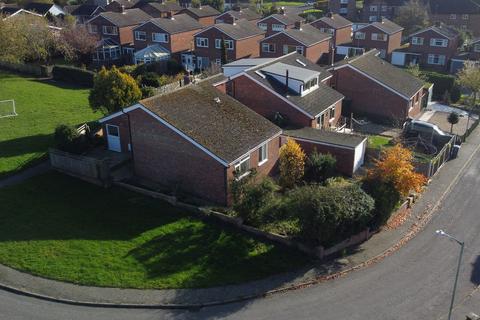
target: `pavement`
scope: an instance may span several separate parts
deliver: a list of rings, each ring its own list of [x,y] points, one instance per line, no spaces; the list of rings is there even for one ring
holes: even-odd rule
[[[11,292],[52,301],[83,306],[143,308],[168,308],[172,309],[185,308],[199,308],[218,305],[238,303],[256,298],[290,292],[303,292],[298,288],[315,287],[320,283],[341,277],[347,277],[356,270],[366,269],[392,255],[414,237],[433,216],[441,201],[455,185],[466,169],[471,167],[470,162],[473,160],[478,162],[474,156],[480,145],[480,133],[477,129],[463,146],[459,158],[451,161],[440,170],[426,191],[415,205],[407,222],[397,229],[384,231],[376,234],[370,240],[355,248],[353,253],[344,259],[334,260],[314,267],[275,276],[258,281],[242,284],[214,288],[196,289],[146,290],[88,287],[38,277],[0,265],[0,287]],[[34,172],[23,174],[19,179],[9,178],[10,183],[17,183]],[[478,188],[472,187],[467,193]],[[35,169],[39,172],[45,169]]]
[[[478,119],[478,116],[473,114],[470,120],[468,120],[468,112],[461,109],[448,106],[437,102],[432,102],[434,103],[429,104],[426,110],[424,110],[418,119],[420,120],[429,122],[435,124],[442,130],[445,132],[450,132],[451,126],[447,119],[451,112],[455,112],[460,115],[459,122],[453,126],[453,133],[461,136],[465,134],[467,127],[471,127],[476,119]]]

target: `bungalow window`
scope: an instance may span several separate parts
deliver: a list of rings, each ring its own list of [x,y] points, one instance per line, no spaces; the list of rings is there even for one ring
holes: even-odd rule
[[[276,51],[276,45],[273,43],[262,43],[262,52],[269,53],[275,53]]]
[[[355,39],[362,40],[366,39],[365,38],[365,33],[363,32],[356,32],[355,35]]]
[[[135,40],[142,41],[146,41],[146,32],[144,31],[136,31],[134,32],[135,36]]]
[[[118,28],[114,26],[103,26],[102,30],[104,35],[118,35]]]
[[[260,166],[268,161],[268,144],[266,143],[262,145],[261,145],[259,149],[259,155],[258,162],[258,166]]]
[[[428,64],[435,65],[445,65],[445,55],[429,54],[428,57]]]
[[[267,23],[258,23],[258,28],[264,31],[265,31],[269,28],[268,27]]]
[[[152,40],[153,42],[168,43],[169,41],[169,35],[165,33],[152,33]]]
[[[432,38],[430,41],[430,46],[439,47],[447,47],[448,44],[448,40],[446,39]]]
[[[98,33],[98,29],[97,25],[92,24],[88,24],[88,29],[89,33],[95,34]]]
[[[246,156],[245,158],[241,159],[238,163],[234,165],[235,174],[237,179],[240,179],[246,176],[250,173],[250,156]]]
[[[372,33],[371,38],[371,40],[378,41],[387,41],[387,36],[386,34],[378,33]]]
[[[423,45],[424,41],[424,38],[422,37],[412,37],[412,45]]]
[[[275,31],[283,31],[285,28],[286,27],[282,24],[272,24],[272,30]]]
[[[208,38],[197,37],[196,39],[196,43],[197,47],[203,47],[208,48],[209,44],[208,43]]]

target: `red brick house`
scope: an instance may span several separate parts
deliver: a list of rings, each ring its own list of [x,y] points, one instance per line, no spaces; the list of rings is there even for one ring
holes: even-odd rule
[[[392,63],[396,65],[401,65],[418,64],[424,68],[435,69],[440,71],[444,71],[448,70],[450,64],[450,60],[456,55],[460,41],[460,35],[458,31],[444,25],[432,26],[421,30],[409,36],[409,45],[407,49],[396,52],[392,55]]]
[[[100,6],[91,4],[82,4],[77,7],[71,11],[70,16],[71,14],[74,18],[75,17],[77,23],[80,24],[85,24],[86,22],[102,12],[106,11]]]
[[[334,76],[330,85],[346,97],[346,106],[345,114],[363,115],[367,116],[373,120],[393,122],[400,126],[407,118],[416,116],[420,112],[423,96],[423,92],[424,82],[421,80],[379,58],[377,50],[372,50],[365,54],[349,59],[336,64],[330,71]]]
[[[353,34],[352,47],[361,48],[365,49],[367,51],[373,49],[377,49],[380,53],[380,57],[389,61],[392,52],[401,47],[403,27],[402,27],[387,19],[382,19],[382,22],[374,22],[366,26],[357,29]]]
[[[450,68],[450,73],[455,74],[464,68],[466,63],[472,63],[480,67],[480,38],[476,38],[471,40],[466,46],[466,51],[460,52],[451,59]]]
[[[210,26],[214,24],[215,24],[215,19],[219,14],[220,16],[220,12],[214,8],[208,5],[204,5],[200,7],[199,8],[189,7],[180,11],[179,13],[183,13],[187,14],[196,20],[201,24],[204,26]]]
[[[332,36],[332,42],[335,47],[341,44],[346,44],[352,42],[352,22],[337,14],[331,14],[314,21],[309,24],[321,31],[321,32],[329,34]]]
[[[126,9],[131,9],[140,1],[136,0],[114,0],[110,1],[107,1],[107,5],[105,5],[105,11],[114,12],[121,12],[125,10]]]
[[[239,10],[231,10],[227,11],[216,17],[215,22],[216,23],[225,23],[232,24],[239,20],[243,19],[255,23],[262,18],[262,15],[256,12],[256,11],[249,8],[243,8]]]
[[[244,58],[253,58],[259,56],[259,42],[264,36],[264,32],[256,27],[254,23],[245,20],[241,20],[233,24],[222,23],[213,25],[199,32],[194,35],[195,43],[195,51],[197,66],[200,69],[209,67],[212,62],[217,65],[221,65],[222,57],[222,40],[225,45],[227,61],[233,61]]]
[[[478,1],[470,0],[436,0],[429,2],[430,6],[430,12],[429,16],[432,23],[443,23],[461,30],[470,31],[475,36],[480,36],[480,4]]]
[[[227,93],[264,117],[277,123],[283,123],[282,126],[305,127],[334,130],[338,127],[341,114],[343,95],[329,87],[329,82],[332,76],[327,70],[313,63],[300,54],[294,52],[279,58],[265,59],[258,59],[258,63],[253,59],[240,60],[223,66],[224,74],[230,76],[225,81],[225,87]]]
[[[296,23],[300,22],[304,22],[303,18],[296,14],[282,13],[284,14],[273,14],[262,19],[257,22],[257,27],[266,32],[267,37],[279,32],[289,29],[294,28]]]
[[[133,7],[139,8],[144,11],[151,16],[155,18],[169,18],[181,11],[183,8],[175,2],[166,2],[162,3],[158,2],[146,2],[140,1]]]
[[[363,8],[363,16],[362,20],[369,23],[380,21],[384,18],[390,19],[394,19],[398,13],[398,9],[402,6],[406,4],[408,0],[365,0]]]
[[[303,55],[313,63],[328,62],[329,58],[330,46],[332,36],[326,33],[323,33],[311,25],[301,25],[299,21],[296,27],[279,32],[263,39],[260,43],[260,56],[263,58],[270,58],[282,56],[291,52],[297,52]]]
[[[129,152],[132,156],[135,176],[157,183],[171,189],[215,203],[226,205],[230,203],[230,184],[233,179],[240,179],[250,174],[254,168],[260,177],[271,174],[275,170],[279,152],[281,129],[232,98],[212,87],[208,80],[197,85],[188,86],[172,93],[158,96],[143,100],[134,105],[100,120],[109,149],[118,152]]]
[[[357,16],[357,13],[356,0],[329,0],[328,3],[328,10],[333,13],[338,14],[350,20],[356,20]]]
[[[103,12],[91,19],[87,23],[87,27],[90,33],[95,35],[99,38],[100,42],[93,57],[94,62],[101,64],[106,63],[114,63],[123,57],[131,61],[134,51],[133,45],[134,41],[132,29],[137,26],[153,18],[139,8],[125,10],[122,12]]]
[[[153,46],[159,46],[167,50],[170,55],[180,62],[180,53],[187,51],[192,50],[194,46],[194,34],[198,33],[203,27],[199,22],[185,14],[179,14],[168,18],[155,18],[144,23],[133,29],[134,39],[134,46],[136,51],[135,56],[136,63],[147,62],[152,61],[148,54],[151,50]],[[145,50],[146,55],[142,55],[141,50],[150,47],[150,50]]]

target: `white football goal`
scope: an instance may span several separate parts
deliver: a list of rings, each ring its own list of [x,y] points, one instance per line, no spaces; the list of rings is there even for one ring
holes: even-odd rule
[[[16,112],[15,102],[12,98],[12,100],[4,100],[0,101],[0,118],[13,117],[18,115]]]

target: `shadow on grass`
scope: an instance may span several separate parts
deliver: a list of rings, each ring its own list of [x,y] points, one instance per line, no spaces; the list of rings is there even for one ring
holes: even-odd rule
[[[0,141],[0,158],[5,157],[11,157],[20,156],[26,154],[41,152],[46,152],[48,148],[53,142],[53,134],[41,134],[37,135],[22,137],[4,141]]]

